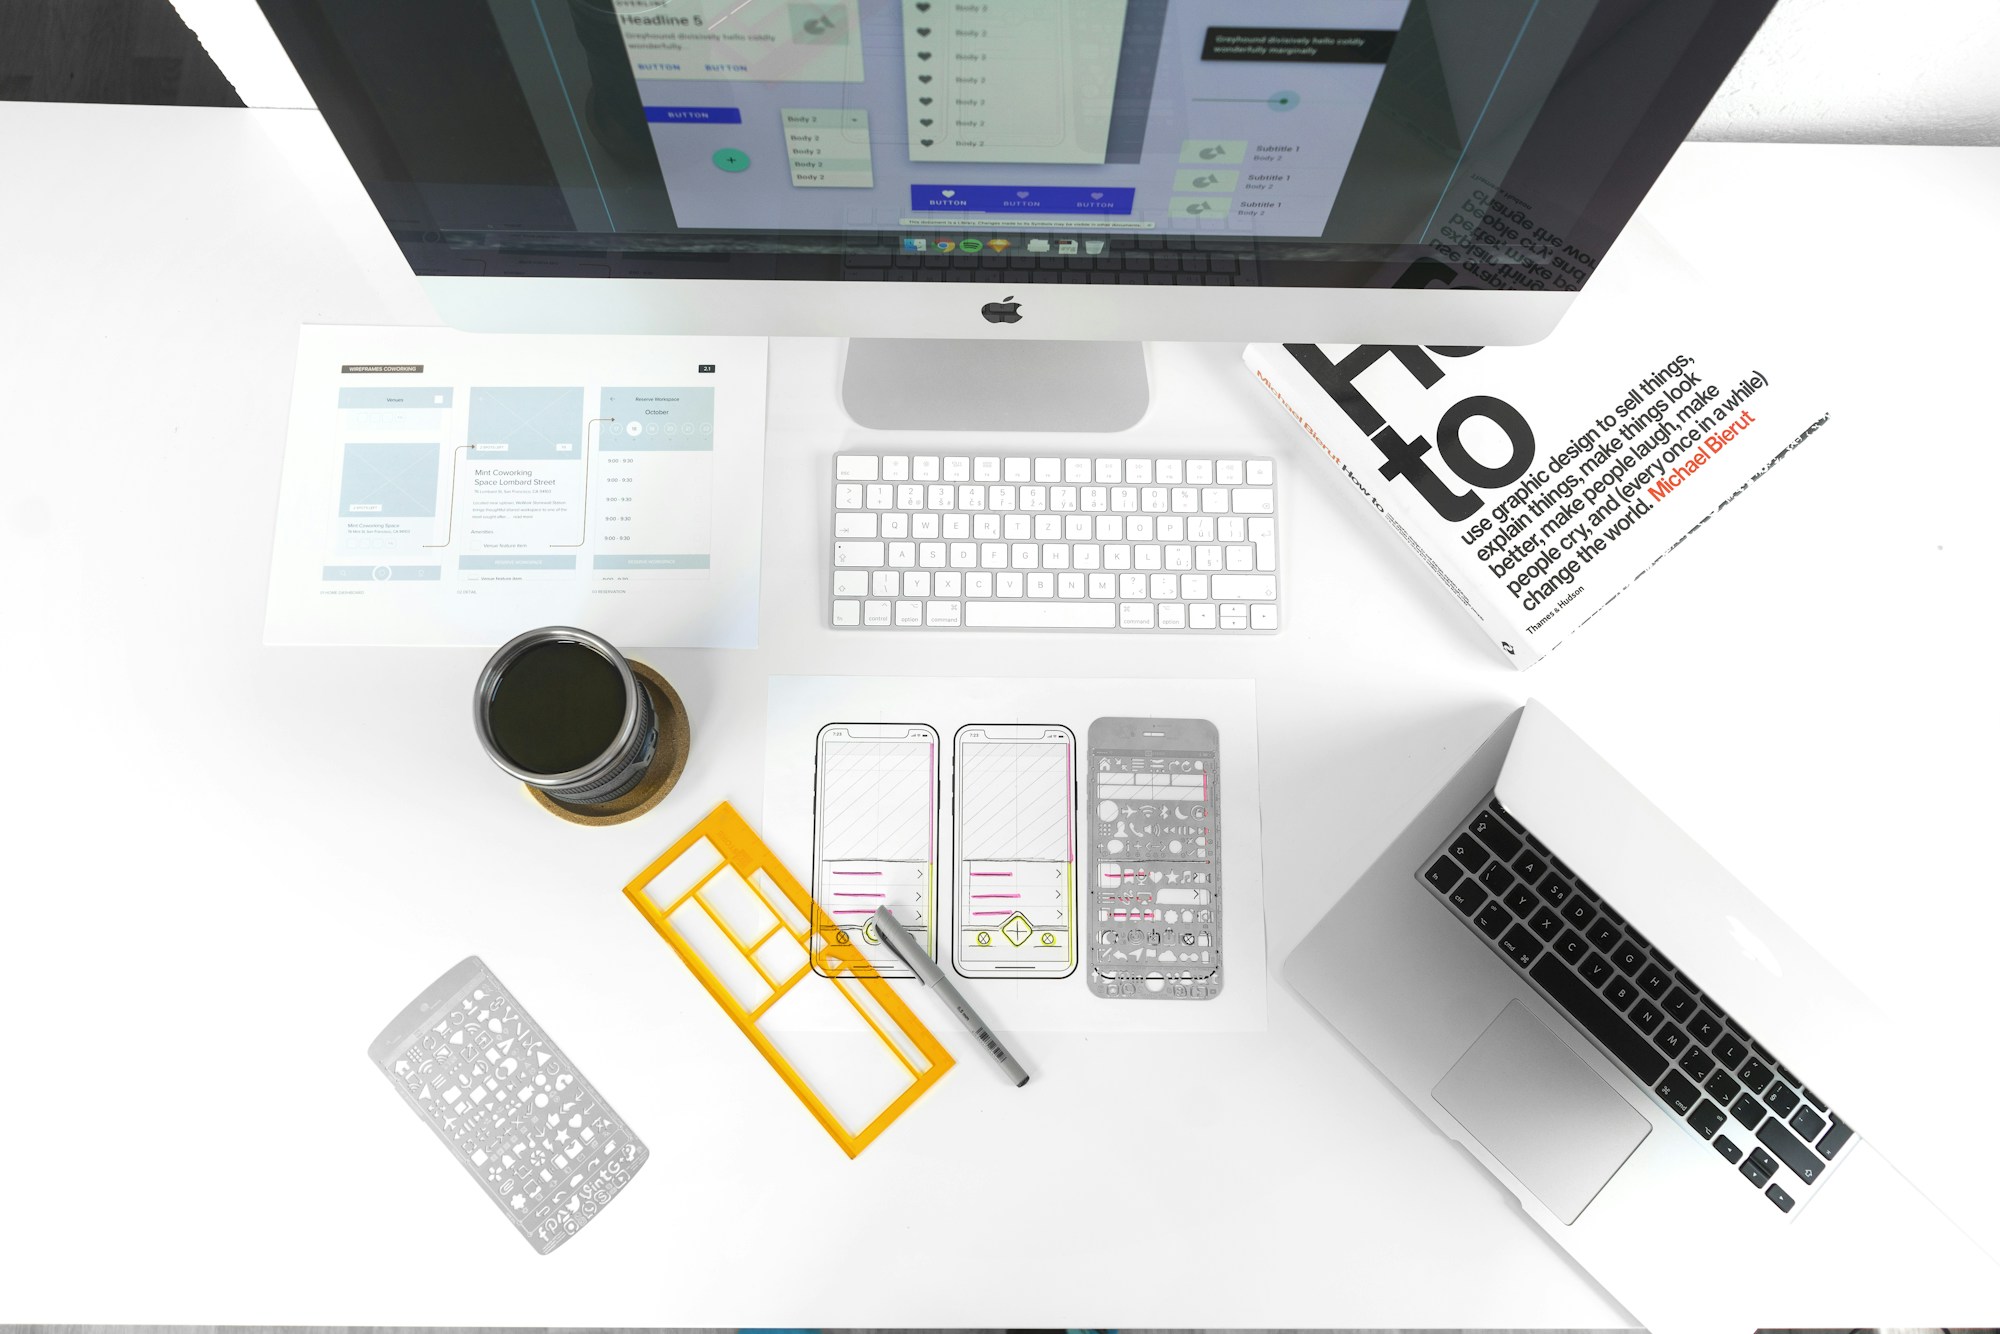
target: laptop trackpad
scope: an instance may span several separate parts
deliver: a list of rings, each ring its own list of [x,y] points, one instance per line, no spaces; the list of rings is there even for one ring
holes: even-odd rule
[[[1518,1001],[1511,1001],[1432,1091],[1434,1098],[1564,1224],[1571,1224],[1649,1133],[1651,1123]]]

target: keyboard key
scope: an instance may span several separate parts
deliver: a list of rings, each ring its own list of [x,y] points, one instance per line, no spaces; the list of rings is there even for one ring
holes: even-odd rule
[[[1822,1112],[1828,1111],[1828,1104],[1821,1098],[1814,1094],[1811,1089],[1802,1087],[1801,1092],[1806,1101]]]
[[[1552,906],[1560,908],[1571,893],[1570,886],[1558,876],[1546,875],[1540,882],[1537,888],[1541,897]],[[1536,883],[1533,877],[1523,877],[1531,884]],[[1516,861],[1516,870],[1519,875],[1519,862]]]
[[[1722,1068],[1732,1070],[1742,1062],[1747,1053],[1747,1049],[1743,1042],[1734,1035],[1726,1031],[1713,1045],[1711,1049]]]
[[[1503,825],[1492,813],[1482,811],[1470,824],[1470,830],[1492,851],[1504,860],[1509,860],[1518,853],[1522,845],[1520,840]]]
[[[1639,994],[1635,986],[1627,980],[1614,977],[1614,981],[1604,989],[1603,994],[1607,1002],[1616,1009],[1622,1011],[1630,1005]]]
[[[860,622],[860,603],[852,600],[834,600],[832,611],[832,623],[836,626],[857,626]]]
[[[1753,1130],[1765,1120],[1765,1111],[1754,1095],[1746,1091],[1731,1104],[1730,1112],[1738,1121]]]
[[[1714,1066],[1713,1058],[1700,1048],[1691,1046],[1679,1058],[1678,1065],[1697,1081],[1704,1080],[1712,1073]]]
[[[1608,918],[1601,918],[1585,932],[1586,937],[1596,949],[1608,953],[1620,943],[1621,934]]]
[[[1850,1138],[1853,1130],[1836,1116],[1832,1120],[1830,1127],[1816,1145],[1817,1152],[1824,1158],[1831,1160]]]
[[[1528,968],[1541,951],[1540,942],[1528,928],[1518,923],[1506,933],[1501,942],[1503,950],[1520,968]],[[1549,962],[1560,971],[1560,966]]]
[[[1686,1034],[1680,1029],[1669,1022],[1654,1035],[1653,1042],[1670,1057],[1677,1057],[1687,1046],[1688,1040]]]
[[[1539,901],[1527,887],[1517,885],[1503,897],[1508,909],[1518,917],[1525,917],[1539,907]]]
[[[1807,1143],[1817,1140],[1827,1123],[1824,1117],[1810,1106],[1801,1106],[1789,1121],[1791,1125]]]
[[[1246,479],[1251,486],[1271,486],[1274,480],[1274,468],[1271,460],[1252,460],[1247,463]]]
[[[1718,1069],[1704,1082],[1704,1090],[1720,1104],[1727,1106],[1738,1096],[1741,1087],[1736,1080],[1723,1070]]]
[[[1109,602],[1051,602],[966,602],[964,609],[964,624],[971,627],[996,628],[1047,629],[1052,628],[1111,629],[1117,623],[1117,608]]]
[[[883,563],[887,545],[880,541],[836,541],[835,546],[835,567],[854,568],[880,567]]]
[[[1468,880],[1461,883],[1447,895],[1450,902],[1462,915],[1470,917],[1484,904],[1488,902],[1488,896],[1472,882]]]
[[[1686,1116],[1694,1107],[1699,1098],[1699,1092],[1696,1086],[1677,1072],[1669,1070],[1658,1082],[1656,1088],[1661,1097],[1676,1114]]]
[[[1277,582],[1275,576],[1256,574],[1217,574],[1211,578],[1211,595],[1218,600],[1271,601],[1277,598]]]
[[[1754,1186],[1761,1188],[1768,1184],[1772,1173],[1776,1168],[1776,1162],[1760,1149],[1752,1151],[1738,1169]]]
[[[1698,1041],[1706,1045],[1714,1040],[1724,1032],[1720,1022],[1712,1013],[1702,1009],[1688,1025],[1691,1035]]]
[[[1561,919],[1549,908],[1542,905],[1528,921],[1530,928],[1544,941],[1552,940],[1562,928]]]
[[[1757,1138],[1771,1149],[1774,1154],[1804,1182],[1811,1184],[1824,1169],[1824,1161],[1786,1128],[1776,1116],[1765,1120],[1757,1131]]]
[[[836,476],[838,480],[872,482],[878,479],[879,460],[877,456],[842,455],[836,457]]]
[[[961,604],[957,601],[933,601],[926,604],[925,624],[930,627],[956,628],[961,624]]]
[[[1659,1024],[1664,1016],[1650,1001],[1641,1000],[1628,1011],[1627,1018],[1641,1031],[1650,1034]]]
[[[1739,1070],[1738,1076],[1753,1093],[1761,1093],[1773,1078],[1771,1071],[1760,1060],[1752,1059]]]
[[[1705,1139],[1710,1138],[1727,1123],[1725,1113],[1711,1101],[1704,1098],[1687,1118],[1690,1125]]]
[[[1489,890],[1497,894],[1506,892],[1514,883],[1513,878],[1505,864],[1495,861],[1487,864],[1479,873],[1480,882]]]
[[[1640,974],[1637,980],[1640,987],[1650,997],[1658,999],[1671,983],[1671,975],[1656,964],[1649,964]]]
[[[1588,902],[1579,895],[1572,895],[1562,910],[1563,917],[1575,928],[1579,930],[1586,928],[1595,917],[1595,911]]]
[[[1593,951],[1578,968],[1585,981],[1594,988],[1600,986],[1613,972],[1607,960]]]
[[[1572,930],[1565,930],[1556,944],[1557,953],[1574,965],[1588,953],[1588,946],[1581,936]]]
[[[1512,920],[1500,904],[1489,900],[1474,919],[1474,924],[1490,939],[1497,938],[1501,932]]]
[[[1781,1118],[1789,1116],[1799,1103],[1798,1095],[1787,1085],[1782,1082],[1774,1082],[1763,1096],[1763,1102]]]
[[[1593,991],[1553,955],[1536,962],[1529,974],[1554,1003],[1644,1083],[1651,1084],[1667,1071],[1667,1060]],[[1517,925],[1509,936],[1524,929]]]
[[[1741,1149],[1725,1136],[1718,1136],[1711,1141],[1713,1147],[1731,1164],[1738,1162],[1741,1156]]]
[[[1636,973],[1647,961],[1645,953],[1629,939],[1608,953],[1613,965],[1629,977]]]
[[[1772,1183],[1765,1191],[1766,1197],[1770,1200],[1783,1212],[1790,1212],[1794,1205],[1795,1201],[1783,1188],[1776,1183]]]
[[[1548,871],[1547,862],[1530,848],[1513,860],[1514,871],[1524,880],[1532,884],[1540,880]]]

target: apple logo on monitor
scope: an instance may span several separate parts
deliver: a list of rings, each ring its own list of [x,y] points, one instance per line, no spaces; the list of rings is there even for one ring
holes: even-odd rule
[[[1001,301],[986,303],[982,308],[981,313],[988,322],[997,323],[1016,323],[1022,319],[1019,309],[1021,303],[1015,301],[1010,297]]]

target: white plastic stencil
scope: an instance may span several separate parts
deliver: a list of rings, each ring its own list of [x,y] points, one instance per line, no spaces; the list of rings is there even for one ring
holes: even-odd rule
[[[369,1057],[524,1236],[544,1255],[555,1250],[606,1206],[645,1161],[648,1151],[476,956],[468,957],[425,990],[370,1044]]]

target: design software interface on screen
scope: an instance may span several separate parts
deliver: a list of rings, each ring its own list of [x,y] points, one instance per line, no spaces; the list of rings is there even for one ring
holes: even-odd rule
[[[712,0],[699,4],[616,0],[620,29],[677,225],[689,229],[906,230],[905,249],[958,247],[968,232],[997,233],[985,246],[1096,252],[1091,237],[1120,232],[1216,231],[1311,236],[1321,234],[1407,8],[1407,0],[1271,0],[1227,6],[1225,27],[1214,7],[1149,0],[814,0]],[[1062,240],[1011,239],[1036,230],[1064,232]]]

